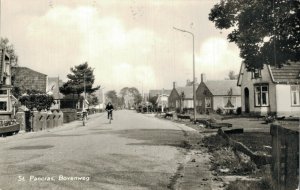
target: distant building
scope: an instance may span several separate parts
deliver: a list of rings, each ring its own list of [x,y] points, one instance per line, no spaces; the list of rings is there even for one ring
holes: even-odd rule
[[[160,94],[157,99],[156,102],[157,106],[162,108],[162,112],[164,108],[168,108],[169,107],[168,102],[169,95],[167,94],[163,94],[165,93],[161,94]]]
[[[300,116],[300,63],[291,62],[293,63],[283,65],[281,68],[276,67],[267,65],[264,65],[264,68],[260,70],[256,69],[255,71],[251,72],[246,70],[245,64],[242,64],[239,75],[237,84],[241,87],[242,101],[242,112],[249,113],[257,115],[276,114],[279,116]]]
[[[170,110],[175,110],[179,108],[181,109],[186,108],[193,108],[193,86],[177,87],[175,82],[173,82],[173,88],[168,98],[169,106]]]
[[[237,86],[237,80],[226,80],[210,81],[206,81],[204,73],[203,75],[202,73],[201,82],[196,91],[196,103],[197,111],[201,113],[206,113],[204,112],[209,111],[210,112],[215,111],[219,108],[223,110],[235,110],[239,107],[241,106],[241,96],[240,87]]]
[[[172,90],[166,89],[161,89],[157,90],[149,90],[149,96],[148,94],[149,100],[154,97],[157,97],[163,93],[163,94],[170,95],[170,94]]]
[[[54,99],[60,99],[64,96],[61,92],[60,94],[59,88],[63,85],[63,81],[57,77],[48,77],[47,84],[47,93],[51,93],[53,95]]]
[[[11,68],[12,74],[12,78],[13,84],[11,85],[19,87],[22,91],[31,90],[36,90],[41,92],[46,93],[47,87],[47,75],[33,70],[26,67],[13,67]]]
[[[57,77],[48,77],[47,84],[47,94],[49,94],[53,96],[55,100],[55,104],[52,105],[50,109],[60,109],[60,99],[64,97],[64,96],[61,92],[60,94],[59,87],[61,87],[63,85],[63,81]]]

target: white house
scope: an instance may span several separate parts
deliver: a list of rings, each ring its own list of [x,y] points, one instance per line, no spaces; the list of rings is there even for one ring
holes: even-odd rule
[[[256,114],[261,115],[265,115],[269,113],[277,114],[279,116],[300,116],[300,64],[298,61],[297,63],[293,62],[288,65],[284,65],[280,68],[268,65],[264,65],[264,69],[258,70],[258,69],[253,72],[248,72],[244,64],[241,65],[240,72],[238,78],[238,84],[241,88],[242,102],[242,112]]]

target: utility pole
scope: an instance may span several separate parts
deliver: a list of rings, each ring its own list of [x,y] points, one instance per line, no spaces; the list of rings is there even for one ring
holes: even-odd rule
[[[2,33],[1,32],[1,27],[2,21],[1,23],[2,19],[1,21],[2,17],[2,0],[0,0],[0,38]]]
[[[85,82],[86,78],[86,75],[84,70],[84,74],[83,78],[84,82],[83,80],[84,84],[84,99],[82,105],[82,111],[84,112],[85,111],[85,107],[86,95],[86,80]]]
[[[191,32],[181,29],[179,29],[175,27],[173,27],[173,29],[178,30],[178,31],[187,33],[192,35],[193,47],[193,99],[194,115],[194,124],[196,121],[196,97],[195,93],[196,95],[195,90],[195,62],[194,47],[194,34]]]

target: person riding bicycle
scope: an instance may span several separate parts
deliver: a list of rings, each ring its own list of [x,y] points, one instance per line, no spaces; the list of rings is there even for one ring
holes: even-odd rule
[[[112,113],[114,109],[114,108],[111,102],[108,102],[107,106],[106,104],[106,109],[105,109],[108,113],[108,120],[110,115],[112,120],[113,118],[113,113]]]

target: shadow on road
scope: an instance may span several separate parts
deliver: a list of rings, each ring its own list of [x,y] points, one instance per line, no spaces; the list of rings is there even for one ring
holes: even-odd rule
[[[35,136],[27,138],[25,139],[30,139],[45,138],[50,138],[48,137],[52,138],[53,136],[53,138],[60,137],[71,137],[84,136],[88,134],[72,134],[68,135],[56,134],[44,134],[46,135]]]
[[[130,143],[127,145],[138,145],[159,146],[172,146],[180,148],[190,148],[190,146],[186,138],[189,134],[190,133],[196,133],[194,132],[189,132],[177,130],[169,129],[129,129],[127,130],[121,130],[111,131],[99,130],[99,132],[96,132],[92,133],[93,135],[102,134],[116,134],[122,137],[127,138],[144,141],[143,142],[137,143]]]
[[[53,147],[55,146],[49,145],[39,145],[35,146],[21,146],[10,148],[12,150],[33,150],[44,149],[48,149]]]

